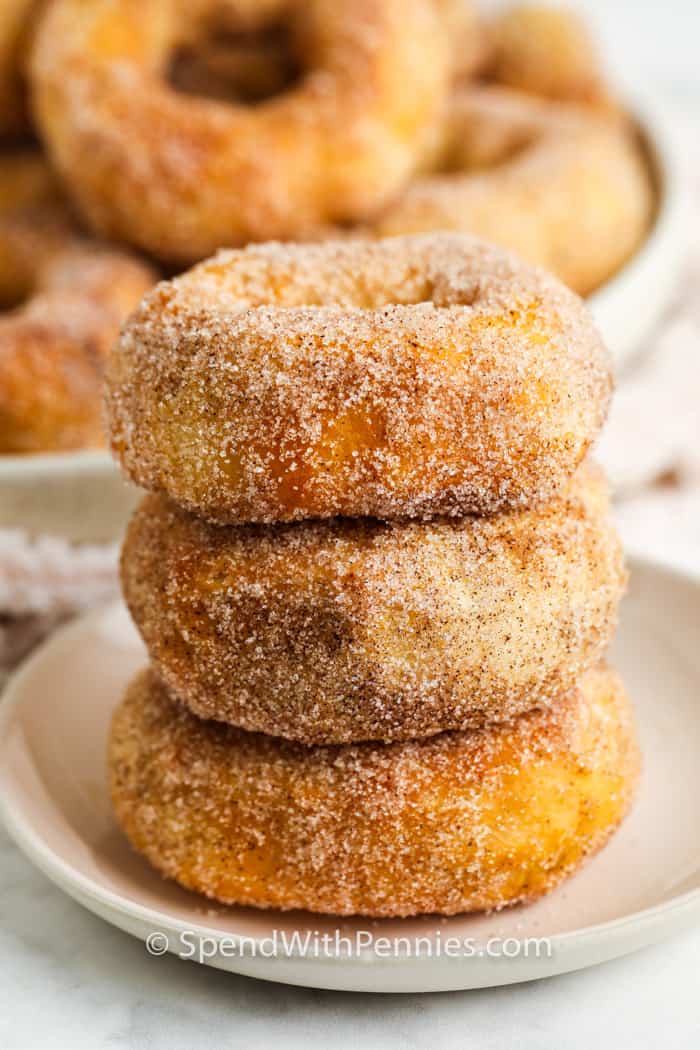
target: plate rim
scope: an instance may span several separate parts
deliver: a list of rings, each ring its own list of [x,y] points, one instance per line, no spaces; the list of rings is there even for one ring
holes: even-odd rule
[[[18,797],[14,802],[4,791],[0,795],[0,818],[15,844],[55,885],[93,912],[88,901],[107,908],[123,917],[150,924],[153,930],[165,929],[181,934],[186,932],[204,938],[241,944],[262,943],[269,934],[235,934],[200,921],[182,920],[160,909],[137,903],[79,871],[47,845],[22,812]],[[581,953],[601,940],[622,940],[632,934],[638,937],[663,920],[700,911],[700,886],[665,901],[613,919],[546,937],[551,946],[550,958],[562,960],[574,952]],[[69,643],[72,636],[83,631],[87,622],[111,615],[122,603],[118,600],[87,612],[56,632],[34,652],[10,678],[0,699],[0,751],[13,729],[15,712],[22,700],[25,683],[32,676],[35,667],[51,653]],[[700,591],[700,575],[666,563],[661,559],[632,554],[628,560],[631,570],[650,570],[684,583],[690,583]],[[387,961],[368,950],[365,952],[345,953],[324,957],[324,963],[336,966],[349,963],[402,965],[426,962],[422,955],[400,952]],[[273,963],[283,958],[289,965],[318,963],[318,959],[300,950],[278,954],[262,961]],[[635,948],[627,942],[607,958],[619,957]],[[431,958],[432,965],[441,960],[439,955]],[[127,929],[134,936],[143,939],[140,933]],[[560,963],[554,972],[566,972]],[[0,787],[6,781],[0,770]],[[532,974],[517,979],[526,980],[538,975]],[[98,911],[102,919],[116,923]],[[451,965],[460,961],[450,957]],[[340,925],[344,917],[335,917]]]

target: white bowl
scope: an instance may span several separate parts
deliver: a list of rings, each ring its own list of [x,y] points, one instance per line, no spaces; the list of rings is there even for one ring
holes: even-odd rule
[[[138,490],[124,480],[111,456],[105,451],[84,451],[71,453],[50,453],[22,456],[0,456],[0,528],[21,528],[31,535],[55,535],[74,542],[109,543],[119,538],[130,513],[138,499]]]
[[[587,303],[619,370],[641,347],[646,337],[650,335],[670,301],[679,277],[686,241],[683,189],[676,159],[676,148],[669,130],[669,117],[662,106],[646,100],[639,100],[629,107],[635,117],[652,172],[657,193],[657,209],[652,227],[639,251],[621,270],[588,298]]]
[[[644,761],[641,789],[630,814],[610,843],[569,881],[535,904],[486,915],[372,921],[219,906],[164,879],[128,846],[112,815],[106,777],[106,737],[111,714],[131,677],[145,663],[145,652],[123,606],[115,605],[80,619],[41,648],[12,681],[0,708],[0,808],[8,829],[22,850],[58,886],[103,919],[147,942],[151,955],[168,951],[224,969],[270,980],[333,989],[396,992],[437,991],[513,983],[570,971],[622,955],[681,930],[700,919],[700,831],[696,801],[700,794],[699,648],[700,582],[641,560],[632,564],[631,587],[621,609],[621,629],[610,656],[626,682],[636,708]],[[315,955],[313,932],[331,936],[327,954]],[[465,948],[453,954],[439,950],[453,937]],[[389,938],[391,956],[380,955],[378,938]],[[349,941],[334,942],[337,928]],[[296,931],[303,942],[289,943]]]
[[[639,253],[587,301],[618,368],[628,360],[655,324],[668,303],[677,279],[684,246],[683,201],[665,114],[659,106],[642,100],[629,106],[636,116],[657,185],[659,203],[654,224]],[[138,496],[137,490],[121,479],[117,468],[107,452],[81,452],[22,456],[0,456],[0,527],[21,527],[31,532],[58,535],[73,541],[107,542],[118,539]]]

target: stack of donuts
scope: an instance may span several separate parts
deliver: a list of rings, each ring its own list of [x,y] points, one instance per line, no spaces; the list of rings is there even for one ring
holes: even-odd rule
[[[588,454],[604,420],[611,391],[609,359],[580,299],[553,277],[468,234],[441,233],[376,240],[344,240],[302,245],[265,244],[222,253],[148,293],[126,327],[108,365],[107,406],[112,446],[129,478],[150,490],[130,523],[121,559],[126,602],[148,649],[151,665],[132,682],[112,721],[109,756],[114,811],[129,840],[164,875],[219,902],[345,915],[396,916],[499,908],[549,892],[609,839],[630,805],[640,767],[632,713],[620,679],[601,660],[612,635],[625,576],[619,541],[608,515],[606,483]]]
[[[570,13],[530,4],[487,19],[465,0],[150,0],[5,0],[0,17],[0,302],[9,312],[0,318],[0,452],[20,453],[100,446],[100,397],[104,362],[121,321],[156,278],[154,266],[172,274],[222,249],[271,240],[317,242],[445,230],[479,235],[549,269],[583,296],[599,286],[636,251],[650,223],[654,201],[651,180],[631,122],[609,94],[586,28]]]

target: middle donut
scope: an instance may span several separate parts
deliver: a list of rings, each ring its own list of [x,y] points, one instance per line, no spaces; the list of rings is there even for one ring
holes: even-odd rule
[[[532,708],[555,703],[599,657],[611,637],[625,578],[619,541],[607,514],[607,489],[601,473],[587,462],[559,497],[538,509],[500,514],[490,518],[441,519],[426,523],[339,519],[273,526],[215,527],[183,511],[161,496],[147,496],[130,524],[122,555],[122,579],[125,598],[160,676],[197,715],[311,744],[370,740],[400,740],[507,720]]]

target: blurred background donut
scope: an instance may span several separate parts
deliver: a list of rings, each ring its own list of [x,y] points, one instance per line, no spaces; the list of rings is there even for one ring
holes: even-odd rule
[[[377,221],[376,233],[386,236],[442,229],[473,233],[511,250],[531,262],[545,267],[582,295],[590,293],[617,270],[635,252],[646,234],[654,208],[653,190],[634,130],[620,119],[606,118],[582,108],[543,101],[494,86],[461,88],[451,97],[442,145],[436,148],[436,171],[417,177]]]
[[[100,447],[104,442],[102,423],[102,383],[105,361],[123,320],[156,278],[149,265],[83,237],[77,230],[47,164],[35,150],[6,154],[0,167],[0,302],[5,310],[0,316],[0,453],[23,453]]]
[[[508,7],[490,20],[488,30],[490,53],[486,62],[485,76],[505,86],[555,101],[574,102],[606,107],[611,101],[605,82],[597,46],[589,30],[586,20],[569,7],[558,7],[552,4],[524,3]]]
[[[444,99],[449,70],[447,35],[432,0],[357,0],[350,6],[323,0],[284,3],[282,13],[300,75],[285,91],[256,106],[191,96],[175,91],[166,78],[169,63],[206,16],[217,19],[222,2],[188,6],[173,0],[155,0],[145,8],[140,0],[96,0],[87,6],[79,0],[58,0],[50,5],[38,29],[31,65],[34,112],[52,158],[84,218],[101,235],[121,239],[175,263],[197,260],[223,246],[259,240],[305,236],[320,224],[361,219],[391,196],[420,162]]]

